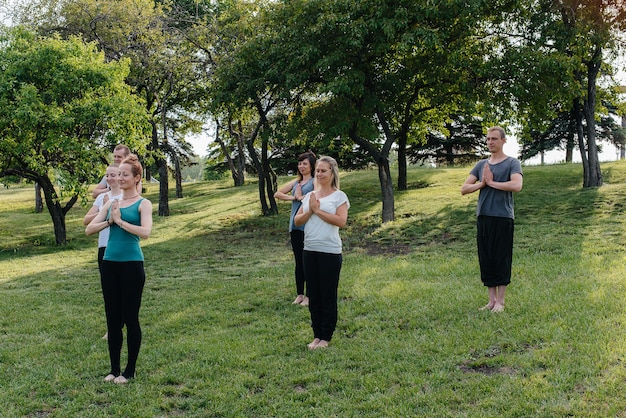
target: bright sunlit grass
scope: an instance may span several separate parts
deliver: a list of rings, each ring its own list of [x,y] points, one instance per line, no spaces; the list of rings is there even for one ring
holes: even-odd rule
[[[461,196],[459,189],[470,168],[439,169],[411,168],[408,191],[396,192],[396,221],[380,225],[380,194],[376,170],[342,173],[341,183],[351,202],[348,226],[341,232],[346,247],[339,289],[339,325],[329,350],[309,352],[305,346],[312,338],[307,310],[291,305],[294,296],[293,265],[287,230],[289,205],[281,202],[279,217],[261,217],[256,183],[233,189],[227,181],[185,184],[185,198],[170,200],[171,217],[156,217],[152,237],[142,242],[146,260],[147,281],[140,316],[145,334],[135,380],[123,388],[101,381],[108,370],[104,315],[96,262],[96,238],[85,236],[81,220],[88,207],[75,207],[67,217],[69,245],[56,248],[48,213],[34,214],[32,188],[0,189],[0,416],[77,416],[306,417],[415,416],[442,417],[555,417],[624,416],[626,410],[625,378],[626,327],[626,162],[603,163],[605,187],[582,190],[582,166],[566,165],[524,167],[524,190],[517,195],[513,277],[504,314],[477,311],[488,295],[480,282],[475,245],[475,195]],[[157,188],[149,187],[147,197],[158,207]]]

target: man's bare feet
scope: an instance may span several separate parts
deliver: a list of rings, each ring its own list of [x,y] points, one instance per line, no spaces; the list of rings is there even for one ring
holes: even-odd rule
[[[296,299],[291,303],[293,304],[301,304],[306,297],[303,295],[297,295]]]
[[[478,311],[491,310],[495,307],[493,306],[496,304],[491,302],[486,305],[478,309],[480,310]]]
[[[313,349],[319,344],[320,340],[319,338],[315,338],[312,342],[307,345],[307,347],[311,350]]]
[[[327,348],[329,344],[328,341],[324,340],[320,340],[317,345],[314,346],[313,349]]]
[[[503,304],[499,304],[497,302],[491,310],[492,312],[496,312],[496,313],[504,311],[505,307]]]
[[[303,306],[308,306],[309,304],[309,298],[305,296],[303,300],[301,301],[300,305]]]
[[[112,374],[108,374],[104,379],[105,382],[110,382],[115,380],[116,376]]]
[[[102,339],[107,340],[108,340],[108,332],[106,332],[102,338]]]

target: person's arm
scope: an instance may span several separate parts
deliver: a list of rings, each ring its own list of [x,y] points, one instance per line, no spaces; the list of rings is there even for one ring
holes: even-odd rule
[[[145,199],[140,203],[139,209],[140,217],[140,225],[134,225],[122,220],[119,205],[114,205],[111,213],[111,217],[114,223],[118,225],[122,229],[134,235],[136,235],[143,239],[147,239],[150,235],[153,222],[152,215],[152,204],[149,200]]]
[[[464,195],[475,192],[476,191],[484,187],[484,182],[479,182],[478,179],[475,175],[471,174],[470,174],[461,187],[461,194]]]
[[[98,206],[94,205],[93,205],[84,217],[83,222],[83,223],[86,227],[97,215],[99,211]]]
[[[505,182],[497,182],[493,180],[493,175],[487,177],[485,180],[486,185],[492,188],[503,191],[512,192],[517,192],[521,191],[523,184],[523,175],[519,173],[515,173],[510,175],[510,180]]]
[[[86,235],[91,235],[99,232],[111,225],[112,221],[111,219],[107,220],[106,218],[109,208],[113,201],[110,201],[105,204],[87,226],[85,230]]]
[[[336,210],[336,214],[332,214],[324,211],[318,207],[312,211],[327,223],[336,226],[340,228],[344,227],[347,221],[347,216],[348,212],[347,203],[343,202]]]
[[[302,226],[303,225],[308,221],[312,214],[311,210],[304,211],[304,205],[305,204],[301,205],[293,219],[294,225],[298,226]],[[311,192],[309,199],[309,203],[314,197],[314,192]]]
[[[348,212],[347,203],[343,203],[336,209],[336,213],[332,214],[324,211],[320,208],[320,202],[315,196],[315,192],[311,192],[309,199],[309,210],[304,213],[303,206],[299,209],[294,218],[294,225],[299,226],[304,225],[314,213],[324,221],[332,225],[340,227],[344,227],[347,221],[347,216]]]
[[[293,189],[293,185],[299,180],[295,179],[294,179],[282,187],[277,191],[275,192],[274,197],[274,198],[287,201],[302,200],[301,198],[299,199],[295,196],[290,194],[291,190]]]

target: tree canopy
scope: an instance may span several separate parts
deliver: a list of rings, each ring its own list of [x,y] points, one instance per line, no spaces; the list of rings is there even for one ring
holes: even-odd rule
[[[57,37],[41,37],[21,29],[16,29],[3,34],[0,43],[0,104],[4,116],[0,121],[0,175],[14,175],[37,182],[43,190],[47,207],[53,221],[57,245],[66,243],[65,214],[85,191],[88,184],[101,175],[97,168],[102,166],[113,146],[122,142],[137,150],[142,150],[150,137],[144,107],[125,82],[129,69],[127,61],[105,62],[104,55],[93,45],[74,37],[64,40]]]

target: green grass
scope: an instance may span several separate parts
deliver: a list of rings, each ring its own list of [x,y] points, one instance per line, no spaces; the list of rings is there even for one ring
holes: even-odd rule
[[[377,171],[342,173],[342,186],[351,200],[348,225],[342,232],[345,248],[339,291],[339,325],[329,350],[308,351],[305,346],[312,338],[307,310],[290,304],[294,296],[293,265],[287,230],[289,205],[281,202],[279,217],[260,217],[256,183],[232,189],[227,181],[186,184],[184,198],[170,200],[171,217],[156,217],[152,237],[142,242],[146,260],[147,281],[140,315],[144,336],[135,380],[126,386],[103,383],[108,366],[103,307],[96,264],[96,237],[85,237],[81,220],[88,207],[76,207],[67,215],[68,246],[56,248],[48,213],[35,214],[32,188],[0,189],[0,416],[59,417],[157,416],[224,417],[416,417],[605,417],[626,416],[625,378],[626,327],[626,162],[603,163],[605,186],[583,191],[581,165],[526,167],[524,191],[516,195],[516,231],[513,274],[505,313],[478,312],[488,294],[479,279],[475,242],[475,195],[460,196],[460,188],[469,168],[439,169],[411,168],[408,191],[396,193],[396,221],[381,226]],[[147,192],[156,209],[158,189],[152,186]]]

